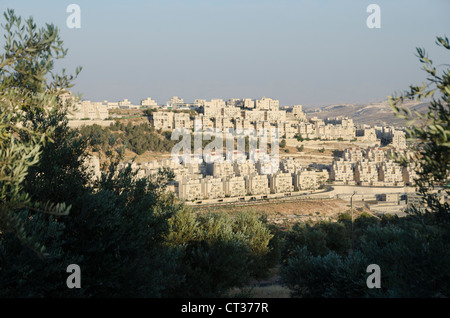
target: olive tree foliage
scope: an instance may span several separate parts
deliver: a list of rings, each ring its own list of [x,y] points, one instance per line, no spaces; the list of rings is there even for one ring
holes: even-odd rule
[[[232,216],[222,213],[195,214],[186,207],[169,220],[170,229],[166,239],[168,244],[179,251],[178,272],[184,277],[168,291],[169,295],[175,297],[224,297],[234,287],[243,287],[253,279],[264,278],[267,274],[268,269],[275,265],[271,256],[273,249],[271,242],[273,235],[264,220],[256,214],[249,212],[241,212]]]
[[[423,196],[427,212],[436,212],[437,217],[444,216],[448,219],[449,211],[449,203],[442,201],[439,195],[439,189],[450,194],[449,186],[450,154],[450,72],[449,63],[435,66],[423,48],[417,48],[417,55],[427,75],[426,81],[419,85],[410,85],[408,90],[397,96],[389,97],[390,104],[397,117],[407,120],[407,136],[415,144],[413,154],[409,156],[398,154],[397,159],[404,165],[411,164],[416,169],[418,176],[416,182],[419,191]],[[409,109],[401,104],[405,100],[421,100],[431,98],[429,110],[424,114]],[[447,37],[437,37],[436,44],[450,51],[450,44]],[[438,68],[446,65],[447,69],[439,70]]]
[[[419,59],[428,75],[427,82],[419,86],[410,86],[410,90],[397,97],[390,97],[390,103],[396,115],[407,120],[408,126],[408,136],[414,146],[410,153],[397,153],[395,158],[404,165],[409,165],[417,171],[417,187],[424,200],[423,205],[415,208],[405,217],[359,218],[354,221],[355,232],[348,230],[350,222],[343,218],[337,221],[344,225],[343,230],[336,225],[331,232],[329,228],[322,228],[317,224],[311,227],[299,225],[292,228],[286,235],[285,249],[282,254],[281,276],[285,284],[292,290],[292,297],[447,297],[450,293],[450,245],[450,229],[449,206],[442,195],[445,190],[448,196],[450,144],[450,71],[447,67],[440,76],[423,49],[417,49]],[[378,264],[381,269],[381,288],[367,288],[366,283],[366,269],[369,264]],[[431,98],[429,110],[424,114],[413,112],[401,103],[406,99],[420,100],[424,98]],[[349,250],[346,244],[330,245],[329,243],[338,241],[342,243],[351,236],[355,241],[354,247]],[[436,43],[449,51],[450,46],[447,38],[438,37]]]
[[[44,202],[32,201],[23,188],[23,182],[28,173],[29,168],[39,161],[42,151],[42,147],[52,139],[53,128],[41,129],[32,121],[33,116],[51,113],[62,107],[61,94],[70,87],[74,77],[66,75],[64,69],[60,75],[53,71],[55,60],[63,58],[68,52],[63,47],[56,27],[50,24],[38,29],[31,17],[25,20],[15,14],[13,10],[7,10],[3,16],[4,43],[0,56],[0,233],[13,233],[20,239],[22,243],[28,246],[41,256],[45,255],[45,247],[39,242],[32,239],[26,232],[24,222],[29,216],[26,210],[60,216],[68,214],[70,209],[64,202]],[[82,69],[76,68],[76,75]]]

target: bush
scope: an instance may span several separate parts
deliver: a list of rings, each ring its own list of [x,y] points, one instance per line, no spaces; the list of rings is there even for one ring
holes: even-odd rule
[[[240,213],[234,217],[223,214],[211,214],[195,216],[190,210],[184,210],[169,220],[171,227],[167,239],[168,244],[179,250],[181,257],[179,261],[179,271],[184,274],[185,279],[168,292],[173,297],[222,297],[234,287],[242,287],[249,282],[251,278],[260,278],[266,276],[270,267],[274,265],[275,259],[271,253],[270,241],[273,237],[267,225],[254,214],[246,213]]]

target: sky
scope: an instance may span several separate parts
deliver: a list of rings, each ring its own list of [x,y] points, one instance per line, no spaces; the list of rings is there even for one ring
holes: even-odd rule
[[[416,47],[425,48],[432,60],[437,64],[448,63],[448,52],[435,44],[436,36],[450,36],[450,0],[419,1],[415,0],[308,0],[130,0],[126,1],[84,0],[0,0],[0,10],[12,9],[23,18],[33,17],[39,27],[49,22],[59,27],[68,55],[56,65],[73,74],[77,66],[82,66],[83,70],[75,81],[73,91],[92,101],[118,101],[127,98],[135,104],[150,96],[161,105],[175,95],[189,102],[199,99],[260,98],[264,96],[279,100],[281,105],[302,105],[311,107],[343,103],[366,103],[384,100],[388,96],[408,89],[409,85],[422,83],[426,76],[416,55]],[[366,21],[373,12],[366,12],[369,4],[377,4],[380,9],[380,28],[369,28]],[[69,28],[67,21],[72,12],[66,10],[71,3],[80,7],[80,28]]]

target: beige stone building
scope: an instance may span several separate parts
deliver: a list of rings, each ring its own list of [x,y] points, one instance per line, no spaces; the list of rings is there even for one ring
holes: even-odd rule
[[[208,101],[204,102],[204,115],[210,117],[222,116],[222,109],[226,107],[226,104],[224,100],[220,99],[211,99],[211,101]]]
[[[406,136],[405,132],[398,130],[394,130],[392,137],[392,145],[394,148],[405,149],[406,149]]]
[[[355,163],[362,160],[364,156],[362,149],[358,148],[346,148],[344,151],[344,160],[347,161],[354,163]]]
[[[104,120],[109,117],[109,113],[107,105],[106,105],[101,102],[93,102],[86,100],[75,104],[69,111],[68,115],[68,119],[78,120],[82,119],[97,120]]]
[[[212,162],[206,163],[206,173],[211,176],[218,178],[221,178],[230,176],[234,176],[235,174],[234,164],[232,162],[228,162],[224,161],[225,162]]]
[[[184,178],[183,180],[179,181],[178,186],[178,197],[183,200],[188,200],[188,201],[205,199],[204,198],[202,184],[202,180],[200,179],[196,179]]]
[[[252,195],[265,195],[270,193],[269,183],[268,176],[266,175],[260,175],[253,173],[254,174],[247,175],[245,176],[246,186],[246,190],[247,194]]]
[[[263,98],[259,100],[255,100],[255,109],[262,110],[274,110],[278,111],[279,109],[279,102],[278,100],[274,100],[270,98],[262,97]]]
[[[408,186],[413,186],[417,183],[415,181],[418,177],[417,170],[416,172],[416,167],[409,165],[407,167],[403,167],[402,170],[403,178],[403,182]]]
[[[184,112],[180,113],[174,113],[173,120],[173,126],[175,129],[179,128],[192,129],[193,127],[193,123],[190,119],[190,115],[187,113],[182,113]]]
[[[237,161],[233,163],[234,171],[236,176],[245,176],[253,174],[257,174],[257,171],[254,163],[247,160],[243,162],[237,162]]]
[[[360,185],[366,186],[373,185],[378,185],[378,166],[377,162],[373,161],[369,161],[368,159],[363,159],[355,164],[355,170],[354,174],[355,178],[355,182]]]
[[[379,169],[379,180],[383,182],[385,186],[404,186],[403,175],[402,167],[398,164],[392,160],[386,160],[380,164]]]
[[[174,117],[175,113],[174,112],[166,111],[157,111],[159,112],[154,112],[152,116],[153,118],[152,122],[155,128],[155,129],[170,130],[174,129]]]
[[[210,199],[223,198],[225,197],[224,184],[222,180],[222,178],[218,178],[211,176],[206,176],[205,178],[201,179],[203,198],[206,199]]]
[[[345,161],[345,160],[341,158],[333,161],[331,166],[330,173],[330,180],[334,181],[335,184],[344,184],[353,185],[355,184],[353,167],[355,167],[353,163],[349,161]]]
[[[302,105],[294,105],[292,109],[292,115],[297,119],[301,121],[306,121],[307,119],[305,113],[303,112]]]
[[[240,176],[232,177],[231,176],[223,178],[225,196],[228,197],[232,197],[245,196],[246,192],[246,188],[245,181],[244,177]]]
[[[318,176],[316,172],[315,171],[301,170],[297,170],[293,175],[293,180],[294,190],[298,191],[301,190],[314,190],[318,188],[319,187]]]
[[[365,157],[370,161],[372,161],[378,164],[382,162],[386,159],[386,152],[382,149],[378,147],[379,148],[370,148],[366,149],[365,153]]]
[[[158,107],[158,105],[156,101],[149,97],[141,101],[141,106],[144,107],[149,108],[153,108]]]
[[[302,166],[301,161],[299,158],[289,157],[285,157],[280,159],[280,168],[282,172],[287,173],[294,173],[302,170]]]
[[[179,96],[174,96],[167,101],[166,106],[170,108],[181,108],[185,106],[185,103],[183,99],[178,97]]]
[[[269,181],[270,189],[271,193],[289,193],[293,192],[294,188],[293,187],[293,178],[291,174],[292,173],[288,173],[279,172],[272,174],[269,177]]]

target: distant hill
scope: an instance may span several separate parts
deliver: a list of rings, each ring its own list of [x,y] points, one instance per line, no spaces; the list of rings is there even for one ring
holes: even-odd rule
[[[322,119],[330,117],[337,117],[342,116],[352,118],[355,124],[382,125],[404,126],[405,121],[394,116],[394,114],[387,100],[378,103],[362,104],[339,104],[315,107],[304,107],[304,110],[308,118],[315,117]],[[412,110],[418,111],[419,113],[426,112],[429,106],[429,102],[405,101],[404,105],[408,107]]]

